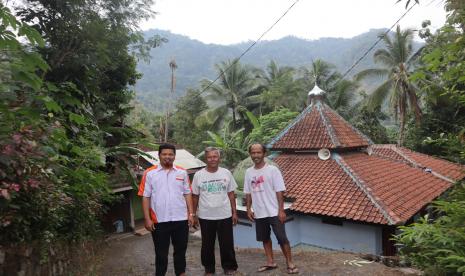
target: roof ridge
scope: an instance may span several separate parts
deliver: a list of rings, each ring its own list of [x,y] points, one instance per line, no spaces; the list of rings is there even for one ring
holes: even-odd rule
[[[397,162],[401,162],[410,166],[416,169],[428,168],[428,167],[419,162],[408,157],[402,150],[407,150],[412,152],[416,154],[420,154],[425,156],[429,158],[433,158],[439,161],[445,161],[452,164],[456,164],[455,163],[435,157],[431,156],[411,150],[407,148],[398,146],[394,144],[374,144],[373,146],[378,146],[378,148],[389,149],[401,156],[405,160],[395,160],[387,156],[375,154],[378,158],[381,158]],[[434,176],[451,183],[455,183],[456,181],[442,174],[437,172],[431,168],[429,168]]]
[[[337,153],[334,153],[334,159],[338,165],[342,168],[344,172],[350,176],[355,183],[382,214],[388,222],[392,225],[394,225],[401,221],[402,221],[399,217],[394,214],[390,215],[388,211],[384,208],[385,206],[379,198],[372,194],[370,190],[366,185],[364,181],[356,175],[351,167],[343,160],[342,156]]]
[[[331,123],[330,125],[328,122],[328,119],[324,113],[321,109],[321,105],[322,105],[320,101],[318,101],[317,104],[317,109],[318,111],[329,136],[334,146],[337,147],[341,146],[341,144],[334,132],[334,130]]]
[[[356,128],[350,123],[342,117],[339,113],[335,111],[336,112],[332,112],[340,119],[354,131],[361,136],[366,139],[369,145],[370,145],[374,144],[372,140],[367,136],[361,132],[361,131]],[[330,110],[334,111],[329,106],[325,104]]]
[[[395,151],[405,158],[409,161],[413,159],[409,158],[408,160],[406,155],[405,157],[405,153],[402,152],[402,150],[406,150],[414,153],[417,154],[423,155],[429,158],[432,158],[438,161],[444,161],[451,164],[456,165],[455,163],[439,158],[414,151],[411,150],[407,148],[394,145],[395,149],[394,151]],[[430,167],[431,173],[437,177],[449,182],[453,183],[457,182],[452,179],[442,174],[437,172],[431,168]],[[428,168],[428,167],[417,161],[413,160],[414,163],[416,168]],[[401,152],[403,153],[401,155],[400,151]]]
[[[286,128],[285,128],[277,135],[266,145],[268,149],[269,148],[270,148],[279,140],[295,125],[306,115],[312,111],[312,108],[313,104],[311,104],[307,106],[290,124],[288,124]]]
[[[393,145],[402,150],[406,150],[416,154],[422,155],[426,157],[435,159],[436,160],[445,162],[449,163],[453,165],[459,165],[461,166],[462,164],[450,161],[433,155],[429,155],[424,153],[418,152],[405,147]],[[416,162],[420,165],[422,165],[423,164]]]

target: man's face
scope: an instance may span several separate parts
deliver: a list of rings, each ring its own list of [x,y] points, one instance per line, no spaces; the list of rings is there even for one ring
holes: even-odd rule
[[[171,149],[163,149],[159,154],[160,164],[161,162],[162,166],[172,166],[175,159],[175,154],[173,150]]]
[[[218,151],[214,150],[212,151],[206,152],[206,155],[207,167],[214,169],[218,168],[220,161],[220,156]]]
[[[252,160],[256,165],[260,164],[263,162],[264,162],[265,153],[263,150],[262,146],[258,144],[251,146],[250,151],[249,153]]]

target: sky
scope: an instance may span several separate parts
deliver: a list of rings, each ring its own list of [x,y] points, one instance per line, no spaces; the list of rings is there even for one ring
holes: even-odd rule
[[[157,0],[153,8],[158,13],[153,19],[141,23],[142,30],[153,29],[160,29],[187,36],[205,43],[228,45],[258,39],[296,0]],[[396,0],[300,0],[275,27],[266,34],[262,40],[275,40],[290,35],[312,40],[324,37],[338,37],[349,38],[377,28],[390,28],[405,12],[405,0],[400,3],[396,4]],[[442,0],[420,0],[420,5],[416,5],[399,23],[402,28],[408,27],[416,29],[420,29],[423,20],[429,19],[433,30],[440,27],[444,24],[446,15]]]

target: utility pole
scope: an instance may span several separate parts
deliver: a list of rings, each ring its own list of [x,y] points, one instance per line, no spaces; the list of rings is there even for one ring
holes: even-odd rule
[[[164,141],[167,142],[168,140],[168,130],[170,111],[170,106],[171,100],[174,94],[176,83],[175,75],[175,71],[177,68],[178,67],[176,63],[174,58],[173,57],[169,63],[169,64],[171,71],[171,89],[170,94],[168,98],[168,104],[166,113],[165,128],[165,133]]]

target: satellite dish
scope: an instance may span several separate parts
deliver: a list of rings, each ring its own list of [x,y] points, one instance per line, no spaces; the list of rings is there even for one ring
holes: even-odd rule
[[[373,153],[373,150],[371,146],[370,145],[367,149],[367,153],[370,157]]]
[[[318,157],[322,160],[328,160],[331,156],[331,154],[329,150],[325,148],[323,148],[318,151]]]

